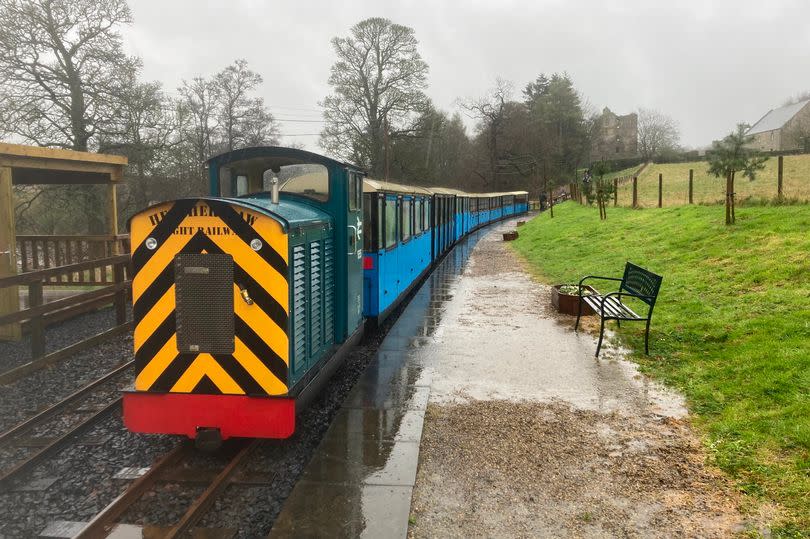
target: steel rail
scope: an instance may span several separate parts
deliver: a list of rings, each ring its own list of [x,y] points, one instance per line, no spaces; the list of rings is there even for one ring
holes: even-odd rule
[[[173,466],[182,458],[191,452],[192,446],[191,441],[185,441],[176,446],[162,457],[143,475],[134,481],[129,487],[98,514],[76,535],[73,539],[94,539],[107,536],[115,525],[119,517],[145,493],[157,483],[161,474],[167,469]]]
[[[110,380],[123,372],[133,365],[134,361],[132,360],[117,367],[112,371],[99,378],[35,415],[0,434],[0,448],[10,444],[13,438],[24,432],[30,430],[39,424],[49,419],[70,404],[84,396],[92,390]]]
[[[26,459],[20,462],[0,475],[0,488],[5,489],[9,486],[21,476],[50,455],[64,448],[71,439],[85,431],[102,419],[117,409],[122,404],[122,398],[118,397],[114,401],[73,427],[67,432],[50,443]]]
[[[129,508],[158,483],[163,475],[180,461],[193,453],[193,442],[184,440],[161,458],[143,475],[134,481],[119,497],[114,500],[98,514],[76,535],[74,539],[94,539],[108,536],[116,526],[118,520]],[[179,521],[166,532],[163,539],[176,538],[182,536],[189,531],[199,522],[216,498],[229,483],[229,481],[242,462],[258,447],[260,440],[245,440],[228,463],[216,476],[202,494],[196,498]]]
[[[174,539],[180,537],[191,530],[205,514],[210,506],[225,487],[243,460],[259,446],[259,440],[254,439],[248,443],[245,443],[224,469],[216,476],[207,489],[195,500],[181,519],[166,535],[164,539]]]

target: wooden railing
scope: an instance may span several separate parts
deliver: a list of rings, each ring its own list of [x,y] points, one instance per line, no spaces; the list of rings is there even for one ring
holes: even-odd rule
[[[16,241],[18,273],[25,273],[43,269],[62,267],[124,254],[129,251],[129,235],[16,235]],[[102,285],[112,282],[112,275],[106,271],[101,271],[99,267],[92,267],[72,272],[61,272],[49,278],[47,286]]]
[[[0,279],[0,289],[24,286],[28,288],[28,307],[16,312],[0,315],[0,326],[23,322],[30,335],[32,361],[0,374],[0,383],[7,383],[42,368],[131,328],[131,322],[127,321],[127,299],[131,283],[128,278],[129,255],[119,255],[100,259],[33,271]],[[46,354],[45,329],[48,324],[112,303],[115,307],[115,327],[56,351]],[[43,287],[53,285],[53,279],[60,279],[70,274],[81,274],[85,272],[110,275],[111,279],[105,286],[60,299],[44,303]]]

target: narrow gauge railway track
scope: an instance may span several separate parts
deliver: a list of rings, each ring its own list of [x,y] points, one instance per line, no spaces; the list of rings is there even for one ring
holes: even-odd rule
[[[32,447],[24,443],[26,435],[44,426],[61,414],[70,413],[82,413],[79,409],[93,394],[96,389],[120,376],[132,366],[134,362],[130,361],[125,363],[23,422],[0,434],[0,453],[5,457],[9,452],[27,447],[31,447],[31,453],[23,458],[14,460],[13,464],[0,470],[0,489],[6,489],[24,476],[44,460],[63,449],[75,438],[120,408],[122,399],[117,396],[99,408],[85,413],[90,413],[69,427],[66,431],[52,439],[45,440],[44,445]]]
[[[175,482],[179,480],[170,474],[180,467],[182,462],[193,457],[196,451],[191,441],[184,441],[160,458],[146,473],[135,480],[124,492],[97,515],[76,535],[75,539],[94,539],[108,536],[115,528],[120,518],[149,491],[154,491],[160,482]],[[193,501],[180,519],[172,526],[166,528],[160,536],[167,539],[180,537],[189,532],[204,516],[217,497],[231,482],[240,466],[263,441],[255,439],[234,440],[230,449],[233,453],[225,466],[214,475],[203,492]]]

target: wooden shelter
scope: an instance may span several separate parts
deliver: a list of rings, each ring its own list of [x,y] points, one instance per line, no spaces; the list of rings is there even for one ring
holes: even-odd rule
[[[127,162],[126,157],[67,150],[0,143],[0,278],[16,275],[18,271],[18,238],[15,231],[15,218],[12,185],[88,185],[101,184],[109,186],[106,209],[109,236],[99,237],[118,239],[118,222],[116,197],[117,185],[123,180],[123,169]],[[0,315],[16,312],[20,309],[18,291],[15,287],[0,288]],[[20,324],[8,324],[0,327],[0,339],[20,339]],[[35,240],[28,239],[28,246],[33,241],[41,241],[46,248],[47,261],[47,246],[57,241],[69,242],[66,236],[37,236]],[[37,269],[41,267],[41,257],[35,252],[33,267]],[[27,262],[22,260],[22,272],[28,269]],[[52,265],[60,265],[59,254]],[[54,251],[60,254],[64,252],[57,246]],[[63,255],[64,264],[71,263]],[[70,243],[65,243],[70,251]]]

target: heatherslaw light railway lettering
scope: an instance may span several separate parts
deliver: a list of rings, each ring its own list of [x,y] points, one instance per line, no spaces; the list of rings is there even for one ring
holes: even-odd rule
[[[200,445],[216,446],[229,437],[287,438],[295,431],[295,416],[315,395],[347,353],[361,339],[366,324],[382,321],[458,240],[479,226],[529,210],[527,192],[473,194],[444,188],[427,189],[368,179],[358,167],[302,150],[277,147],[257,147],[231,151],[208,160],[211,196],[164,202],[144,210],[130,219],[135,361],[135,386],[124,394],[124,422],[135,432],[177,434],[196,439]]]

